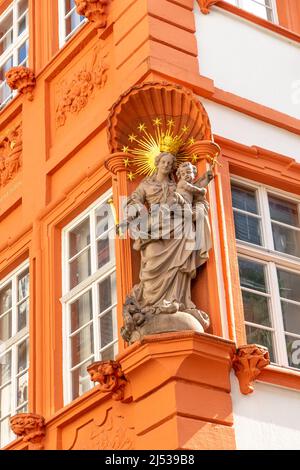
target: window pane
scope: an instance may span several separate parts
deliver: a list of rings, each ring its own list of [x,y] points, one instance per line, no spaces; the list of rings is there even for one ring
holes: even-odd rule
[[[66,36],[67,36],[77,27],[78,27],[82,20],[80,16],[78,15],[76,11],[75,11],[71,13],[65,21],[66,21]]]
[[[264,346],[268,348],[270,355],[271,362],[275,362],[274,355],[272,332],[258,328],[246,325],[246,329],[247,339],[248,344],[255,344]]]
[[[290,336],[286,335],[286,344],[287,352],[288,356],[289,366],[292,367],[300,369],[300,342],[299,338],[297,338]]]
[[[3,355],[0,359],[0,387],[2,386],[11,380],[11,351]]]
[[[114,240],[110,240],[109,235],[108,233],[105,237],[97,241],[97,247],[98,264],[98,268],[102,267],[106,264],[111,261],[111,254],[110,252],[112,249],[114,253],[114,250]]]
[[[18,307],[18,331],[20,331],[28,325],[29,309],[29,302],[27,299],[25,302],[21,303]]]
[[[7,416],[10,413],[11,409],[11,385],[7,385],[6,387],[2,388],[2,390],[0,390],[0,416],[3,417]]]
[[[81,282],[91,275],[91,263],[90,248],[80,255],[73,261],[70,264],[70,287],[71,289],[78,285]]]
[[[261,238],[261,233],[260,220],[251,216],[235,212],[234,213],[235,228],[236,238],[239,240],[258,245],[262,245]]]
[[[17,405],[18,407],[22,405],[28,401],[28,373],[26,373],[18,378],[17,385]]]
[[[297,227],[299,227],[298,209],[296,204],[283,200],[273,196],[268,195],[270,211],[271,219],[280,222]]]
[[[25,65],[28,55],[28,41],[25,41],[18,49],[18,65]]]
[[[284,326],[285,331],[288,332],[298,334],[300,335],[300,305],[289,303],[282,301],[281,303],[283,316]]]
[[[28,269],[18,277],[18,301],[19,301],[29,296],[29,271]]]
[[[102,361],[106,361],[113,360],[115,356],[114,349],[114,345],[112,345],[112,346],[108,348],[104,351],[101,352],[101,359]]]
[[[12,305],[12,284],[10,283],[2,289],[0,291],[0,315],[1,315],[10,309],[11,309]]]
[[[261,264],[244,259],[239,258],[239,270],[241,286],[244,287],[263,292],[267,292],[266,280],[265,275],[265,266]]]
[[[10,312],[3,316],[0,320],[0,341],[6,341],[11,338],[12,334],[12,315],[11,310]]]
[[[28,8],[28,0],[19,0],[18,7],[18,17],[20,17]]]
[[[70,231],[69,236],[69,258],[71,258],[81,251],[90,244],[90,221],[88,217],[87,219],[80,224],[72,230]]]
[[[73,0],[65,0],[65,14],[66,14],[72,10],[75,6],[75,1]]]
[[[100,347],[103,348],[113,341],[114,340],[113,321],[113,311],[110,311],[99,319],[100,323],[100,333],[101,343]]]
[[[112,215],[111,210],[108,204],[104,204],[98,208],[96,212],[96,238],[100,237],[101,235],[109,229],[113,227],[114,227],[114,221]]]
[[[28,366],[29,358],[29,349],[28,347],[29,343],[27,338],[26,340],[19,344],[18,347],[18,364],[17,368],[18,372],[19,373],[23,371],[27,370]]]
[[[267,326],[271,326],[269,311],[269,302],[267,298],[260,295],[255,294],[248,292],[244,291],[242,292],[244,311],[245,321],[262,325]]]
[[[300,303],[300,275],[290,272],[277,269],[278,279],[280,292],[280,296],[287,299],[296,301]]]
[[[99,299],[100,313],[104,311],[109,307],[116,302],[116,275],[114,272],[112,275],[106,278],[102,281],[99,284]]]
[[[11,11],[0,23],[0,55],[4,53],[7,49],[9,47],[13,44],[13,14]]]
[[[92,293],[90,290],[73,303],[71,305],[71,333],[77,330],[87,323],[91,320],[93,316],[92,309]]]
[[[299,231],[281,226],[275,223],[272,223],[272,227],[274,244],[275,250],[295,256],[300,257],[300,231]]]
[[[256,191],[234,185],[232,187],[232,201],[233,207],[242,210],[256,214],[258,214],[258,210],[256,196]]]
[[[6,419],[0,422],[0,443],[2,447],[4,447],[9,444],[9,443],[11,440],[12,433],[10,429],[10,425],[9,418],[6,418]]]
[[[87,391],[91,389],[93,385],[90,379],[90,377],[87,371],[87,367],[94,362],[94,358],[92,358],[84,364],[82,365],[77,369],[72,372],[72,398],[73,400]]]
[[[272,17],[268,11],[266,7],[266,3],[262,0],[260,2],[255,0],[243,0],[243,8],[253,14],[267,20],[272,20]]]
[[[92,355],[94,349],[93,336],[93,325],[89,325],[73,337],[71,339],[72,363],[72,367],[76,366]]]

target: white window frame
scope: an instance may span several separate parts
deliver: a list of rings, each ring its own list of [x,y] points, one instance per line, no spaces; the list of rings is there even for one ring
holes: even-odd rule
[[[117,301],[112,304],[109,308],[99,314],[97,307],[99,305],[98,286],[99,283],[115,273],[116,277],[116,267],[115,244],[111,243],[110,248],[111,261],[98,270],[96,265],[97,255],[97,240],[96,236],[95,217],[96,210],[102,205],[106,203],[112,196],[111,188],[62,230],[62,299],[61,297],[63,320],[63,381],[64,403],[67,404],[73,401],[72,392],[72,372],[93,357],[95,362],[101,360],[100,353],[114,346],[114,355],[116,356],[118,352],[118,343],[117,306]],[[71,304],[89,290],[92,290],[92,296],[93,316],[92,320],[71,334],[72,336],[88,325],[93,323],[94,346],[94,350],[92,355],[81,363],[73,367],[71,363],[71,343],[70,338],[71,332],[69,308]],[[72,289],[69,288],[69,268],[67,267],[70,261],[68,257],[69,249],[69,232],[86,219],[88,216],[90,219],[90,244],[92,265],[91,266],[91,275]],[[114,311],[113,320],[113,341],[108,344],[100,351],[100,343],[99,318],[103,316],[110,310]],[[110,228],[106,233],[115,229]],[[91,381],[90,388],[94,387]],[[117,291],[115,295],[117,299]]]
[[[298,216],[300,222],[300,197],[294,194],[286,192],[268,185],[260,184],[244,178],[233,176],[230,183],[257,191],[257,203],[261,221],[262,246],[236,239],[237,249],[237,254],[239,258],[251,261],[265,266],[266,282],[269,290],[268,294],[249,289],[241,286],[241,290],[252,292],[269,298],[270,302],[270,307],[269,311],[272,325],[272,327],[266,327],[263,325],[255,324],[245,321],[246,325],[268,330],[274,332],[274,353],[277,359],[275,365],[295,370],[300,373],[300,369],[289,366],[285,338],[285,332],[284,327],[280,293],[277,274],[277,268],[282,270],[300,275],[300,258],[292,255],[283,253],[275,250],[274,245],[268,199],[268,194],[298,205]],[[300,340],[300,334],[291,333],[290,335]],[[233,212],[244,212],[233,208]],[[282,299],[287,303],[292,302],[287,299]],[[255,217],[255,214],[249,213],[250,215]]]
[[[71,9],[66,15],[65,10],[65,0],[58,0],[59,23],[59,44],[60,48],[63,47],[72,36],[87,22],[87,18],[83,19],[69,34],[67,34],[66,29],[66,20],[75,10],[76,12],[76,6]]]
[[[0,17],[0,22],[12,12],[13,14],[13,42],[0,57],[0,66],[1,68],[12,55],[13,59],[13,63],[12,66],[20,66],[28,64],[28,56],[19,65],[18,60],[18,50],[27,40],[29,43],[29,26],[27,21],[27,27],[19,37],[18,34],[18,21],[28,14],[29,10],[29,6],[23,14],[18,18],[18,4],[20,0],[12,0],[11,5],[4,11]],[[17,95],[17,91],[12,90],[10,96],[6,98],[4,102],[0,103],[0,110],[4,108],[7,103],[15,96]],[[7,81],[3,81],[0,85],[1,88],[5,86],[6,82]]]
[[[28,260],[23,263],[15,270],[10,273],[10,274],[0,281],[0,290],[10,283],[12,283],[12,337],[1,345],[1,357],[2,357],[11,351],[11,399],[10,412],[6,415],[0,417],[0,422],[4,421],[5,419],[18,413],[18,411],[26,407],[28,408],[28,400],[20,405],[17,405],[17,386],[18,378],[26,373],[28,374],[28,387],[29,385],[29,369],[30,365],[28,360],[28,367],[19,373],[17,371],[17,351],[19,344],[20,344],[29,339],[29,320],[28,325],[19,332],[17,332],[17,327],[18,305],[22,303],[27,299],[30,299],[30,293],[26,299],[25,298],[18,302],[17,299],[17,282],[18,276],[24,272],[27,268],[29,271],[29,263]],[[12,432],[10,441],[5,443],[4,446],[15,439],[15,436]],[[4,388],[8,384],[3,384],[0,389]],[[30,290],[30,275],[29,273],[29,292]],[[2,446],[2,442],[0,442],[0,447]]]
[[[249,0],[260,5],[266,8],[266,10],[270,10],[272,17],[272,19],[268,19],[265,21],[269,21],[273,23],[278,24],[278,18],[276,0],[270,0],[270,7],[267,7],[269,6],[263,4],[263,0]],[[235,6],[251,13],[245,6],[244,0],[231,0],[227,0],[231,5],[233,1],[235,5]],[[253,14],[256,16],[254,13]]]

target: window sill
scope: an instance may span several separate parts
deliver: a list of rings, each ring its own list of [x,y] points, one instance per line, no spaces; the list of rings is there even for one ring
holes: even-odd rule
[[[271,365],[264,369],[261,373],[257,381],[267,383],[276,386],[290,389],[300,391],[300,372],[290,369],[273,365]]]
[[[271,31],[294,41],[300,43],[300,35],[278,24],[269,21],[259,17],[247,11],[230,4],[225,1],[221,0],[215,5],[227,11],[247,20],[257,25],[265,28]]]

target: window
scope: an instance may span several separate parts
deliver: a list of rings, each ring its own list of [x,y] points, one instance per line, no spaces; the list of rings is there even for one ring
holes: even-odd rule
[[[238,250],[239,268],[247,339],[248,343],[261,344],[268,347],[272,362],[284,366],[300,369],[299,354],[294,353],[300,344],[300,201],[289,195],[261,185],[256,185],[241,179],[232,181],[232,198],[236,237]]]
[[[108,192],[101,200],[92,206],[63,231],[63,294],[64,354],[65,402],[69,402],[91,388],[92,384],[87,373],[87,366],[95,361],[113,359],[118,351],[117,337],[116,284],[114,236],[115,232],[114,222],[110,207],[107,201],[110,195]]]
[[[6,445],[16,437],[11,433],[9,423],[9,418],[18,413],[28,412],[28,378],[29,356],[28,326],[29,316],[29,270],[26,264],[2,281],[0,281],[0,441],[1,447]]]
[[[62,47],[68,40],[86,20],[85,16],[80,16],[76,11],[76,5],[74,0],[59,0],[59,39],[60,47]]]
[[[247,11],[257,16],[269,21],[274,22],[276,21],[276,9],[274,0],[225,0],[229,3]]]
[[[28,24],[28,0],[14,0],[8,9],[0,16],[0,108],[2,108],[11,100],[15,93],[7,86],[5,79],[5,74],[11,67],[20,65],[27,66],[28,62],[29,31]]]

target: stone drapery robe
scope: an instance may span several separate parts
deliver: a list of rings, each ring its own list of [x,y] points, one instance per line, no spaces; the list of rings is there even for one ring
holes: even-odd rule
[[[208,260],[208,252],[211,247],[211,237],[208,216],[208,202],[196,204],[193,209],[196,221],[197,236],[186,234],[182,229],[182,222],[178,223],[171,221],[171,225],[165,224],[164,215],[154,222],[153,211],[149,213],[149,208],[157,207],[162,208],[166,219],[168,215],[168,208],[174,206],[178,208],[178,198],[175,181],[170,180],[163,183],[157,181],[154,175],[143,180],[129,199],[127,209],[133,206],[141,213],[147,206],[148,212],[147,220],[148,224],[147,231],[143,233],[134,241],[134,248],[141,251],[140,283],[134,287],[130,295],[142,309],[146,307],[159,307],[166,301],[171,303],[175,302],[179,304],[182,311],[196,308],[191,299],[191,279],[195,277],[197,268]],[[190,222],[190,230],[195,230],[195,222]],[[159,228],[157,233],[153,238],[153,228]],[[193,207],[186,205],[185,208],[191,213]],[[181,230],[182,235],[178,236],[178,230]]]

